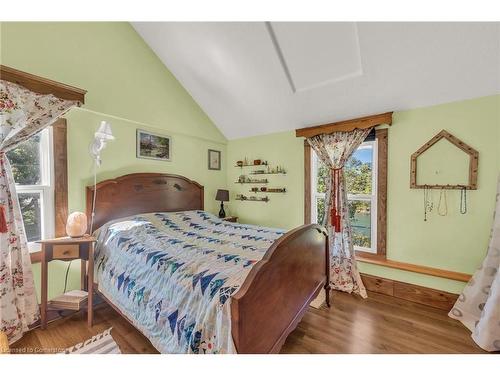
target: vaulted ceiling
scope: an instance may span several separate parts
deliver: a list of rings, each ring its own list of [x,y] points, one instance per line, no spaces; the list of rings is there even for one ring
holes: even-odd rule
[[[500,23],[370,23],[248,22],[238,23],[216,22],[187,23],[173,22],[133,23],[135,29],[226,136],[231,139],[288,130],[388,111],[408,109],[500,93]]]

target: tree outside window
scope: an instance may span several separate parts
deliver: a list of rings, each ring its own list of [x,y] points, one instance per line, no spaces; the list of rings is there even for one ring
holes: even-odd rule
[[[28,242],[33,242],[51,235],[53,227],[50,223],[49,217],[53,217],[53,192],[51,184],[51,161],[50,128],[45,130],[30,138],[6,154],[11,165],[14,178],[26,234]]]
[[[357,250],[376,252],[376,205],[377,201],[376,196],[376,141],[367,141],[360,146],[347,162],[344,168],[348,198],[348,206],[349,218],[351,223],[354,245]],[[313,182],[312,191],[314,196],[311,205],[313,222],[322,223],[324,217],[326,185],[326,179],[330,171],[317,157],[313,150],[312,167],[312,184]]]

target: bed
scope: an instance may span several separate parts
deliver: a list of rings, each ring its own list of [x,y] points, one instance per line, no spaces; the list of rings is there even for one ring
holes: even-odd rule
[[[276,229],[226,222],[204,211],[204,186],[183,176],[151,173],[138,173],[100,182],[96,187],[97,200],[94,226],[98,240],[95,249],[95,290],[119,313],[134,325],[161,353],[278,353],[288,334],[295,329],[310,304],[322,288],[326,289],[326,301],[329,307],[328,244],[326,230],[317,224],[305,225],[286,232]],[[87,212],[90,219],[94,186],[87,187]]]

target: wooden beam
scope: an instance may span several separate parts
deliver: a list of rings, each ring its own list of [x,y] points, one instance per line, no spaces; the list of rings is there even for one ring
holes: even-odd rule
[[[54,195],[55,217],[55,237],[61,237],[66,235],[66,223],[68,215],[68,177],[67,154],[67,126],[66,119],[60,118],[52,125],[53,129],[53,142],[54,164]]]
[[[311,160],[312,156],[311,147],[305,139],[304,144],[304,190],[305,194],[304,205],[304,224],[310,224],[311,222],[311,188]]]
[[[425,266],[395,261],[387,259],[381,257],[371,256],[365,256],[364,254],[356,253],[356,259],[361,262],[368,263],[401,270],[412,272],[459,281],[468,282],[473,275],[458,272],[454,271],[446,270]]]
[[[392,116],[393,112],[387,112],[385,113],[379,114],[331,123],[322,125],[296,129],[296,136],[309,138],[321,134],[327,134],[340,131],[351,131],[355,129],[363,129],[370,128],[377,125],[385,124],[392,125]]]
[[[386,253],[387,223],[387,193],[388,161],[388,129],[376,129],[376,137],[378,145],[377,166],[377,228],[377,255],[385,257]]]
[[[74,100],[84,104],[85,95],[87,91],[82,89],[61,83],[18,70],[0,64],[0,79],[15,83],[24,87],[34,92],[41,94],[52,94],[59,98],[69,100]]]

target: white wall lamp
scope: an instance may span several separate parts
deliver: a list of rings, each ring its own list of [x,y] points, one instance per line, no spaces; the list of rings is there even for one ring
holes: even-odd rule
[[[96,193],[97,177],[97,169],[101,164],[102,161],[100,156],[103,149],[105,148],[107,141],[114,140],[115,138],[112,133],[111,125],[105,121],[101,121],[100,125],[98,129],[95,133],[95,137],[89,148],[90,154],[94,162],[94,185],[93,198],[91,218],[90,230],[90,234],[92,234],[95,214]]]
[[[110,140],[114,140],[116,138],[112,134],[111,126],[107,121],[102,121],[98,129],[95,133],[95,137],[93,141],[90,145],[90,153],[98,167],[101,165],[101,160],[100,155],[101,151],[105,148],[106,142]]]

